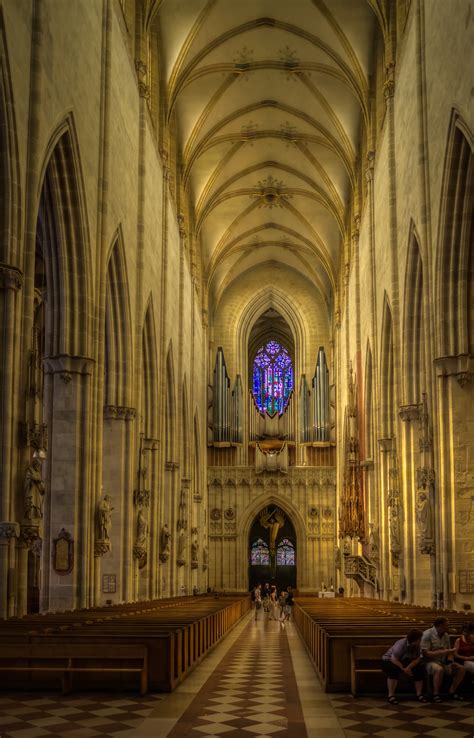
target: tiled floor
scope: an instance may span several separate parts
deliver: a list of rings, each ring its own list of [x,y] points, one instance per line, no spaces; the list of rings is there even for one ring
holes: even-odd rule
[[[81,694],[63,697],[57,694],[0,694],[0,738],[92,738],[97,735],[118,738],[202,738],[209,736],[275,738],[360,738],[367,736],[384,736],[388,738],[414,738],[418,736],[442,738],[474,738],[474,714],[472,703],[447,703],[422,705],[410,700],[394,707],[381,698],[355,700],[346,695],[328,696],[322,690],[295,627],[291,624],[264,621],[262,612],[259,623],[248,615],[173,694],[167,695],[151,695],[141,698],[132,694]]]

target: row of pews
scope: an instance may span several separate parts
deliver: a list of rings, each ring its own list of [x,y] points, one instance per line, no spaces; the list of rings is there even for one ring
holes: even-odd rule
[[[370,683],[370,691],[384,691],[385,681],[380,668],[380,657],[396,640],[405,636],[410,629],[417,628],[424,630],[431,627],[436,616],[444,615],[448,618],[450,634],[455,638],[460,632],[462,624],[469,618],[465,614],[454,611],[437,610],[427,607],[364,598],[350,599],[337,598],[331,599],[320,599],[310,596],[298,596],[294,608],[294,620],[302,636],[318,676],[326,692],[346,692],[350,690],[355,696],[361,687],[360,678],[367,679],[365,687]]]
[[[55,689],[60,682],[64,693],[83,688],[134,689],[139,683],[140,692],[173,690],[208,653],[238,622],[250,607],[249,595],[201,595],[130,603],[99,608],[34,615],[0,621],[0,687],[14,689]]]

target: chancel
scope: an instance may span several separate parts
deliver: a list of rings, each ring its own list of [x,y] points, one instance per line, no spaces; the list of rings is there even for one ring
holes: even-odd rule
[[[160,735],[211,734],[305,736],[325,734],[312,701],[318,693],[333,736],[364,734],[353,714],[347,726],[329,694],[386,690],[384,675],[371,664],[411,629],[429,629],[440,614],[449,618],[453,645],[474,610],[474,423],[473,90],[474,5],[466,0],[0,0],[0,683],[20,701],[58,693],[114,689],[127,690],[138,714],[122,709],[133,735],[151,735],[147,720],[162,720]],[[15,721],[0,699],[0,732],[47,736],[54,712]],[[387,717],[405,731],[410,720],[384,701]],[[70,715],[76,735],[97,735],[96,727]],[[276,664],[248,680],[245,665],[264,665],[270,651]],[[264,687],[271,692],[259,718],[251,703]],[[470,700],[469,668],[454,692]],[[455,712],[444,726],[461,735]],[[210,709],[214,693],[222,696],[221,712]],[[162,702],[153,697],[155,691],[174,692]],[[283,694],[292,708],[274,705]],[[423,694],[434,690],[428,673]]]

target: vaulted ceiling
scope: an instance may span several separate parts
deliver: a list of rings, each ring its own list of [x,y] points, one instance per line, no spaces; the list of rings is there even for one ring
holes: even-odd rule
[[[210,294],[217,300],[226,286],[260,264],[277,263],[304,274],[322,294],[328,306],[332,306],[351,193],[356,181],[355,166],[360,138],[367,128],[369,87],[376,19],[383,22],[382,0],[164,0],[158,7],[169,121],[175,112],[182,156],[184,184],[194,204],[196,237],[200,238],[204,273]]]

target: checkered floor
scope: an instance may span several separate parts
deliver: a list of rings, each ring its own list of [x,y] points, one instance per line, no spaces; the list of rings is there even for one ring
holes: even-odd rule
[[[170,733],[169,738],[214,736],[221,735],[231,738],[257,736],[269,738],[274,735],[280,738],[308,738],[292,664],[286,629],[278,623],[266,621],[264,631],[258,624],[250,623],[208,680]]]
[[[448,700],[439,704],[420,704],[413,700],[400,700],[400,705],[392,706],[380,698],[353,698],[347,695],[332,697],[331,702],[343,728],[346,738],[364,738],[368,736],[384,736],[384,738],[424,738],[431,736],[438,738],[474,738],[474,717],[473,702],[467,701],[462,703]]]
[[[348,695],[325,695],[322,690],[294,625],[246,618],[171,695],[148,695],[142,698],[133,694],[74,694],[63,698],[58,693],[32,694],[2,692],[0,696],[0,738],[92,738],[97,735],[116,738],[201,738],[208,736],[275,738],[362,738],[376,736],[387,738],[419,738],[429,736],[440,738],[474,738],[474,701],[422,705],[412,700],[402,700],[398,706],[390,706],[384,697],[354,698]]]
[[[55,693],[47,696],[35,694],[18,694],[0,697],[0,738],[55,738],[66,736],[70,738],[92,738],[96,736],[112,736],[117,737],[134,736],[138,727],[159,703],[161,697],[149,696],[143,698],[126,695],[74,695],[62,697]]]

